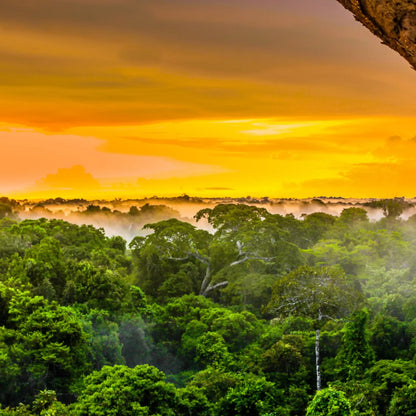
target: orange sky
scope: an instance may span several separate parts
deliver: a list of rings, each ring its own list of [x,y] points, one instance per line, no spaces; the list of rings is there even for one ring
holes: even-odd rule
[[[305,197],[321,195],[367,197],[415,196],[416,154],[416,74],[402,58],[382,45],[334,0],[229,0],[152,0],[3,0],[0,18],[0,194],[18,198],[77,197],[138,197],[155,195],[244,196]]]

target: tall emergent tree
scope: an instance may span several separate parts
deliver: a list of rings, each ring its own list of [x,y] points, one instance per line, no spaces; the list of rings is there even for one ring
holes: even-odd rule
[[[191,224],[175,219],[168,220],[146,225],[145,228],[154,232],[146,237],[136,237],[130,244],[134,256],[142,261],[141,270],[146,269],[145,258],[150,256],[157,257],[162,261],[187,262],[195,262],[204,269],[204,275],[200,280],[198,293],[206,297],[212,290],[228,285],[228,280],[215,281],[214,276],[221,269],[234,266],[251,261],[258,261],[270,263],[277,263],[284,272],[290,270],[289,263],[295,261],[299,256],[299,249],[285,238],[287,232],[280,228],[276,219],[263,208],[239,204],[221,204],[212,209],[207,208],[198,212],[195,217],[198,222],[205,218],[214,229],[213,233],[204,230],[198,229]]]
[[[316,332],[315,348],[316,362],[316,382],[317,390],[321,390],[320,353],[319,345],[320,337],[320,329],[327,319],[340,319],[357,308],[362,298],[360,292],[356,290],[353,283],[347,277],[343,271],[334,268],[302,266],[277,281],[274,286],[271,300],[266,308],[269,313],[276,316],[285,317],[293,315],[313,318],[315,322]]]

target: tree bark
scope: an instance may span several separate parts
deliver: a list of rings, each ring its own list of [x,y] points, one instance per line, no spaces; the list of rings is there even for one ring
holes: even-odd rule
[[[206,296],[207,292],[208,292],[207,289],[211,281],[211,266],[208,262],[204,278],[201,285],[200,291],[200,295],[205,296]]]
[[[336,0],[340,3],[347,9],[352,12],[356,19],[382,40],[382,42],[403,56],[411,65],[416,70],[416,2],[412,0]]]
[[[318,329],[317,328],[316,333],[315,347],[316,369],[316,379],[317,391],[321,391],[321,381],[320,362],[320,350],[319,346],[320,336],[320,330]]]
[[[228,285],[228,281],[224,281],[214,284],[211,283],[212,277],[211,266],[208,262],[206,271],[205,276],[202,282],[199,294],[202,296],[206,297],[210,291],[215,290],[216,288]]]
[[[320,359],[320,331],[319,327],[320,327],[323,316],[321,310],[322,309],[319,309],[318,318],[318,328],[316,329],[315,348],[316,373],[316,379],[317,391],[321,391],[321,380]]]

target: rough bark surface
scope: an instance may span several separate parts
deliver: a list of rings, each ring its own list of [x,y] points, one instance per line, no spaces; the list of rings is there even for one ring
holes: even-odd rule
[[[356,19],[369,29],[370,31],[381,39],[383,43],[399,53],[416,69],[416,0],[336,0],[340,3],[347,9],[352,12]]]
[[[318,329],[316,330],[315,349],[316,371],[316,375],[317,391],[321,391],[321,380],[320,361],[320,330]]]

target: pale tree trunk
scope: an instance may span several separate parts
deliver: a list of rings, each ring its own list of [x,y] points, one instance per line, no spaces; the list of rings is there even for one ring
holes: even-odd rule
[[[321,380],[320,361],[320,352],[319,345],[320,335],[320,331],[318,328],[316,331],[315,348],[316,368],[316,379],[317,391],[321,391]]]
[[[207,266],[204,278],[201,285],[200,291],[200,295],[205,296],[206,296],[207,290],[211,281],[211,267],[210,263],[207,263]]]
[[[316,379],[317,391],[321,391],[321,380],[320,359],[320,330],[319,328],[321,324],[322,318],[323,318],[321,310],[319,308],[318,321],[318,328],[316,329],[315,346],[315,353],[316,375]]]
[[[207,263],[207,267],[206,271],[205,276],[201,285],[200,292],[199,294],[205,297],[209,294],[208,293],[220,287],[224,287],[224,286],[228,285],[228,281],[224,281],[214,284],[211,283],[212,275],[211,267],[210,263]]]

